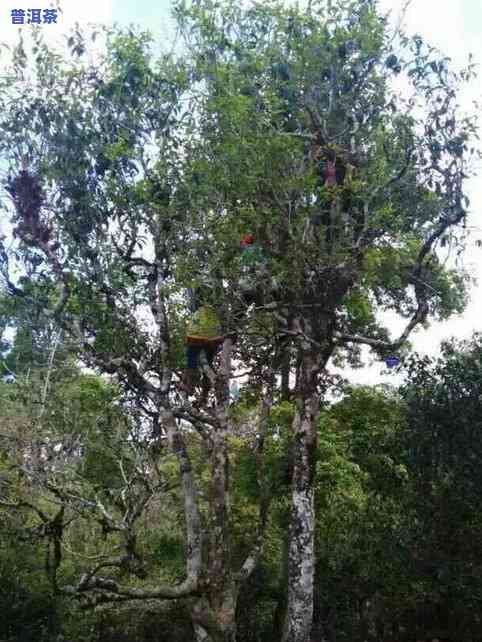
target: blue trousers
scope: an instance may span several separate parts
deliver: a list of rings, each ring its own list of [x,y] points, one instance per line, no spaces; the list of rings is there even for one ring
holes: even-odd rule
[[[217,348],[215,348],[199,345],[188,345],[186,350],[187,362],[187,367],[190,369],[197,369],[199,364],[199,356],[202,350],[205,352],[207,361],[209,366],[212,367]]]

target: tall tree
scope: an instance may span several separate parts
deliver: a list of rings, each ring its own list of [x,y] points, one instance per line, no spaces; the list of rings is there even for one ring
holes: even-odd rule
[[[432,316],[445,317],[464,306],[464,275],[444,268],[435,249],[449,238],[459,243],[468,205],[462,184],[470,169],[474,120],[459,113],[456,98],[461,84],[472,79],[472,66],[458,74],[449,70],[448,61],[417,38],[392,33],[373,1],[310,2],[306,13],[274,1],[242,9],[236,1],[174,4],[184,46],[181,59],[166,54],[153,66],[145,35],[111,32],[106,53],[94,66],[85,60],[86,41],[78,31],[72,35],[68,62],[48,49],[36,33],[35,67],[29,92],[10,87],[1,93],[0,149],[12,168],[7,188],[15,204],[14,227],[21,261],[38,264],[31,278],[47,287],[44,306],[76,343],[85,362],[116,377],[151,423],[154,438],[166,437],[178,461],[184,495],[187,550],[186,579],[179,586],[134,589],[91,571],[71,592],[91,592],[105,599],[192,598],[192,613],[198,640],[234,640],[237,594],[259,559],[269,497],[260,479],[259,522],[250,553],[237,568],[233,562],[230,526],[229,436],[234,430],[229,391],[233,356],[248,378],[246,389],[255,390],[260,406],[254,457],[260,457],[272,402],[279,394],[294,401],[292,500],[289,550],[288,593],[283,642],[307,642],[313,613],[314,544],[314,460],[319,410],[329,384],[328,367],[331,358],[357,360],[359,345],[368,344],[382,356],[403,346],[414,328]],[[217,368],[200,360],[208,385],[191,396],[182,376],[180,358],[187,288],[217,312],[224,338]],[[186,424],[199,433],[211,468],[208,516],[202,515],[186,439]],[[376,317],[382,309],[396,310],[408,322],[400,337],[393,339]],[[21,42],[14,52],[13,65],[20,71],[30,57]],[[249,263],[239,240],[248,235],[252,246]],[[404,78],[408,90],[402,95],[393,88],[396,78]],[[6,281],[13,296],[23,296],[7,274]]]
[[[265,336],[266,357],[283,351],[294,370],[293,479],[289,558],[288,602],[283,640],[293,642],[307,641],[312,620],[314,505],[313,478],[317,420],[330,358],[346,355],[355,360],[361,343],[373,347],[382,357],[401,348],[415,327],[433,317],[445,317],[462,308],[465,295],[463,274],[444,269],[436,250],[450,238],[461,239],[456,230],[464,224],[468,202],[462,187],[470,165],[474,121],[459,113],[456,98],[460,85],[470,79],[472,67],[458,74],[449,70],[448,61],[421,40],[390,31],[387,19],[380,15],[374,2],[312,2],[305,13],[274,3],[243,10],[235,3],[196,2],[182,23],[204,92],[199,105],[203,125],[200,145],[205,157],[203,179],[213,176],[208,217],[218,211],[217,229],[224,218],[235,231],[241,224],[258,238],[266,256],[262,304],[273,312],[272,336]],[[392,309],[408,320],[405,329],[397,339],[378,321],[376,312]],[[407,85],[406,93],[393,89],[402,77]],[[197,164],[199,153],[190,153]],[[248,344],[250,356],[256,347]]]
[[[1,94],[6,117],[3,123],[10,142],[1,149],[12,167],[5,187],[14,205],[12,245],[2,238],[2,275],[6,293],[40,315],[45,327],[49,322],[62,330],[83,363],[119,380],[129,421],[123,425],[124,440],[138,445],[136,452],[112,454],[112,438],[106,433],[97,456],[88,457],[89,441],[75,420],[70,432],[43,434],[37,464],[27,466],[27,476],[63,509],[44,518],[49,524],[59,518],[55,546],[67,530],[73,513],[88,514],[124,553],[106,558],[101,553],[76,583],[62,586],[57,576],[63,560],[57,555],[50,572],[55,590],[80,598],[91,595],[90,605],[115,601],[189,598],[194,626],[198,639],[234,640],[237,593],[256,565],[266,521],[267,495],[263,493],[258,524],[254,528],[244,560],[233,560],[230,517],[228,437],[234,432],[235,419],[229,411],[230,355],[233,337],[225,339],[218,372],[205,365],[206,372],[214,384],[207,399],[200,390],[188,397],[182,375],[182,346],[186,314],[185,289],[194,279],[187,269],[192,248],[204,250],[190,224],[196,202],[187,200],[190,188],[182,150],[197,136],[191,115],[192,99],[187,66],[164,55],[156,68],[151,62],[146,36],[114,31],[106,34],[107,48],[102,60],[88,64],[84,37],[76,31],[69,41],[68,65],[45,45],[39,32],[33,34],[32,53],[22,41],[13,52],[12,65],[19,71],[36,52],[29,93],[7,86]],[[121,583],[126,573],[138,583],[144,576],[135,539],[140,520],[153,496],[163,498],[169,484],[152,460],[151,444],[160,459],[166,456],[166,440],[177,461],[183,494],[186,541],[185,575],[176,583],[162,583],[153,568],[144,587]],[[208,510],[203,512],[186,439],[192,429],[199,433],[210,468],[210,487],[207,497]],[[100,483],[95,470],[69,473],[80,455],[86,467],[97,468],[99,460],[113,478],[110,492]],[[271,401],[269,389],[260,411],[260,432],[264,431]],[[15,279],[11,274],[22,265],[27,278]],[[103,433],[112,429],[109,421],[94,429]],[[261,456],[262,438],[255,445],[256,456]],[[47,431],[54,419],[49,414]]]

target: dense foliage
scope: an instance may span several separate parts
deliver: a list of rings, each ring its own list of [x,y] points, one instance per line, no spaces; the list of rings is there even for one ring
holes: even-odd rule
[[[476,336],[470,344],[447,344],[439,360],[414,359],[409,363],[410,382],[399,390],[384,388],[351,388],[320,417],[317,462],[317,500],[319,517],[316,528],[317,551],[315,628],[328,640],[441,639],[464,641],[480,640],[482,633],[478,613],[482,590],[479,549],[482,536],[479,503],[482,482],[476,462],[481,445],[478,406],[482,389],[480,378],[481,337]],[[25,438],[25,421],[33,421],[20,375],[16,384],[1,384],[2,461],[2,543],[0,558],[3,640],[56,640],[61,631],[65,640],[121,640],[142,642],[158,638],[192,641],[193,635],[187,612],[180,606],[134,608],[134,616],[128,605],[91,612],[74,609],[52,591],[45,565],[48,542],[39,517],[30,508],[38,498],[22,478],[11,474],[20,434]],[[273,496],[273,506],[263,558],[238,606],[240,640],[279,640],[277,614],[284,597],[283,560],[286,550],[289,430],[292,407],[286,403],[275,408],[267,444],[267,464]],[[112,393],[108,393],[101,380],[76,373],[69,382],[54,383],[53,407],[62,406],[65,425],[79,421],[86,432],[93,431],[100,415],[111,414]],[[174,488],[170,511],[151,515],[141,536],[140,547],[149,552],[149,562],[173,577],[182,572],[183,542]],[[231,441],[234,483],[235,552],[242,557],[248,525],[255,515],[256,485],[248,438],[241,435]],[[92,434],[91,448],[96,461],[86,471],[99,487],[115,487],[116,465],[109,466],[105,438],[113,433],[101,429]],[[84,556],[93,554],[101,532],[92,539],[90,522],[78,519],[75,533],[64,543],[70,554],[64,575],[74,575]],[[20,513],[7,510],[8,501],[25,502]],[[200,476],[207,474],[205,462],[199,459]],[[44,501],[37,504],[52,512],[52,504]]]

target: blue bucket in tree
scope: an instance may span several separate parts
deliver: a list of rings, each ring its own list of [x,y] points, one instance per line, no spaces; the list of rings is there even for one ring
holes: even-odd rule
[[[385,362],[388,368],[393,368],[399,365],[400,363],[400,359],[396,356],[389,356],[385,358]]]

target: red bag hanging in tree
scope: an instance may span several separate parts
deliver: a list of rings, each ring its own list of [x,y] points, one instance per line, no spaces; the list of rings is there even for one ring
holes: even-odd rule
[[[325,181],[324,186],[329,187],[337,185],[336,174],[336,166],[335,161],[327,161],[324,174]]]
[[[240,243],[242,247],[244,247],[252,245],[254,242],[254,236],[251,234],[247,234],[240,239]]]

